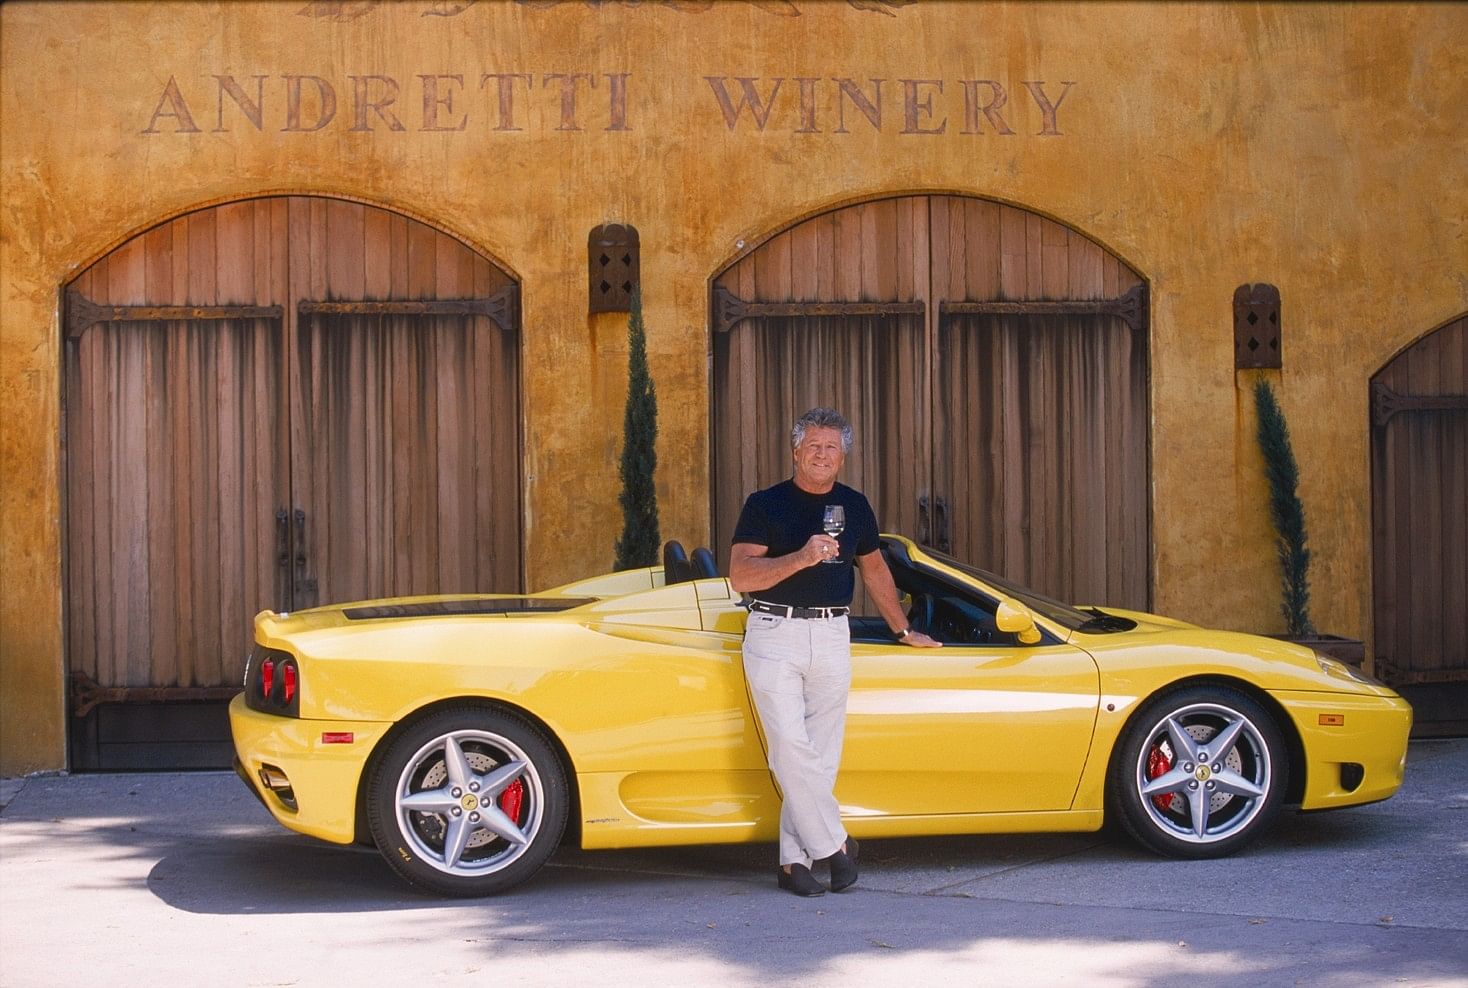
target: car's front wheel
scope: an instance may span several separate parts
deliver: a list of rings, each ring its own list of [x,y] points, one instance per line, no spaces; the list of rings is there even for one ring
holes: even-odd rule
[[[430,714],[394,739],[378,761],[370,779],[367,803],[369,824],[375,844],[394,871],[413,884],[443,895],[472,897],[500,893],[530,878],[554,852],[564,829],[569,801],[565,772],[549,744],[535,727],[511,712],[474,707],[456,707]]]
[[[1258,838],[1277,818],[1288,782],[1288,759],[1284,740],[1273,718],[1257,701],[1234,688],[1204,685],[1177,690],[1149,702],[1133,720],[1112,763],[1108,788],[1112,811],[1135,840],[1160,854],[1186,858],[1212,858],[1231,854]]]

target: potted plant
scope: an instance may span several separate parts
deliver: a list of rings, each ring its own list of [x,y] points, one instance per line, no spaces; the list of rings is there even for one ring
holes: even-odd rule
[[[654,476],[656,467],[657,407],[655,387],[648,368],[645,331],[642,314],[640,286],[632,289],[629,319],[629,376],[624,418],[624,442],[620,467],[622,490],[619,498],[623,513],[622,536],[616,543],[614,569],[622,570],[657,564],[660,538],[658,512]]]
[[[1258,419],[1258,439],[1263,456],[1270,495],[1270,516],[1276,535],[1276,548],[1281,567],[1282,597],[1281,612],[1286,622],[1287,634],[1270,636],[1305,645],[1358,667],[1364,661],[1364,643],[1359,640],[1318,633],[1309,616],[1309,573],[1310,555],[1303,504],[1298,494],[1298,468],[1284,415],[1268,382],[1260,379],[1255,386],[1255,400]]]

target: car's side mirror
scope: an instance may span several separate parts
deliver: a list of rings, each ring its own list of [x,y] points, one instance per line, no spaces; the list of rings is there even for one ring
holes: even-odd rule
[[[1035,644],[1041,641],[1041,635],[1035,624],[1034,616],[1028,608],[1012,598],[1002,598],[995,613],[995,625],[1001,632],[1016,633],[1018,641],[1024,644]]]

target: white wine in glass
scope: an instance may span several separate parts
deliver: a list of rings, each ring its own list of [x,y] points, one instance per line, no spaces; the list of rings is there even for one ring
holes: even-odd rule
[[[843,505],[827,505],[824,510],[822,527],[826,534],[834,538],[843,532],[845,524],[844,509]],[[821,560],[826,563],[839,563],[839,551],[837,557]]]

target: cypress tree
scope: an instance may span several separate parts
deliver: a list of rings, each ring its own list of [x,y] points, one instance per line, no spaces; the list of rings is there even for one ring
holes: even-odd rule
[[[655,388],[648,369],[645,332],[642,315],[640,288],[633,288],[628,326],[629,344],[628,390],[624,418],[624,443],[620,466],[622,487],[620,498],[624,522],[621,538],[617,541],[614,569],[619,570],[655,565],[658,559],[660,536],[654,477],[656,466],[657,410]]]
[[[1256,409],[1258,416],[1258,439],[1263,455],[1270,493],[1270,516],[1276,535],[1276,546],[1282,574],[1282,611],[1290,637],[1302,637],[1315,634],[1315,630],[1308,616],[1309,590],[1308,574],[1310,555],[1308,547],[1303,504],[1298,495],[1298,469],[1284,415],[1269,384],[1261,379],[1255,386]]]

